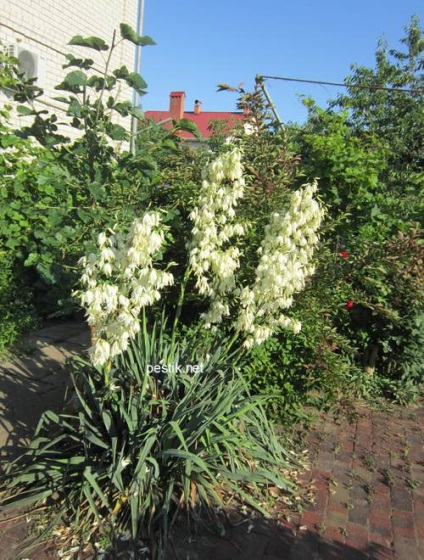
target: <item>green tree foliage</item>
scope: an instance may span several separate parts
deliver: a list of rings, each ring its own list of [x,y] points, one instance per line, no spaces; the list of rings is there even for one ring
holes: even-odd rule
[[[423,226],[424,206],[424,175],[423,171],[424,157],[423,132],[424,126],[424,41],[423,32],[418,17],[413,17],[405,30],[405,35],[400,41],[402,46],[400,50],[390,49],[383,41],[378,44],[375,69],[353,66],[353,74],[346,79],[348,94],[340,96],[336,101],[336,105],[349,110],[348,124],[357,136],[364,138],[371,135],[377,138],[379,143],[386,148],[386,164],[379,177],[380,181],[390,189],[390,196],[397,198],[408,211],[409,219],[418,220]]]
[[[334,235],[351,241],[353,236],[361,236],[368,239],[383,238],[388,231],[395,231],[402,224],[402,217],[392,212],[394,205],[398,206],[397,196],[389,196],[384,184],[380,180],[380,176],[386,165],[387,148],[375,137],[369,134],[366,138],[358,137],[347,122],[348,112],[336,113],[320,109],[312,101],[308,100],[309,114],[308,122],[298,136],[298,148],[302,156],[302,170],[306,175],[319,177],[321,195],[328,206],[330,215],[334,220]],[[387,216],[391,211],[392,215],[388,223]]]
[[[328,206],[333,222],[327,238],[330,247],[336,255],[344,251],[347,257],[337,290],[349,303],[348,308],[333,314],[334,324],[340,333],[348,337],[356,348],[356,363],[371,375],[378,374],[377,379],[393,389],[393,382],[399,388],[412,379],[418,382],[422,377],[423,365],[417,351],[423,339],[422,314],[424,303],[422,288],[417,278],[423,274],[422,259],[424,200],[423,148],[422,133],[424,122],[423,38],[418,19],[413,18],[401,43],[405,47],[402,51],[390,50],[381,42],[376,51],[376,68],[353,67],[353,74],[347,79],[348,93],[342,96],[327,110],[321,110],[311,101],[306,101],[310,112],[308,122],[298,134],[299,151],[303,154],[302,169],[307,175],[319,176],[322,195]]]
[[[20,130],[13,130],[7,122],[7,114],[3,113],[0,128],[0,145],[5,151],[0,161],[1,174],[0,244],[34,271],[40,310],[47,314],[69,312],[72,306],[71,292],[76,282],[75,267],[77,259],[90,247],[96,231],[115,224],[129,222],[147,206],[150,195],[158,180],[158,171],[153,146],[134,155],[125,150],[125,143],[131,138],[127,128],[117,123],[117,119],[141,118],[142,112],[128,101],[117,100],[120,85],[125,84],[141,95],[145,92],[146,83],[140,76],[123,66],[114,70],[110,68],[111,55],[122,41],[128,40],[142,45],[153,44],[151,38],[138,36],[125,24],[118,39],[114,33],[110,47],[100,38],[75,36],[69,43],[83,49],[101,51],[105,54],[105,67],[99,72],[90,58],[67,55],[67,62],[63,67],[70,69],[56,89],[63,94],[55,100],[64,105],[64,110],[69,118],[68,126],[79,131],[78,139],[72,142],[66,135],[66,127],[58,128],[58,116],[39,109],[33,99],[41,93],[29,82],[25,82],[16,69],[16,60],[10,59],[0,67],[1,81],[22,105],[18,105],[17,111],[30,122]]]
[[[400,171],[422,171],[424,152],[423,154],[422,132],[424,125],[424,39],[419,19],[413,16],[409,25],[405,30],[406,34],[401,40],[402,50],[390,49],[383,41],[379,43],[376,53],[376,68],[368,68],[361,66],[352,66],[353,72],[345,81],[348,86],[348,94],[340,96],[337,100],[337,106],[349,109],[349,123],[358,135],[375,134],[389,146],[388,167]]]

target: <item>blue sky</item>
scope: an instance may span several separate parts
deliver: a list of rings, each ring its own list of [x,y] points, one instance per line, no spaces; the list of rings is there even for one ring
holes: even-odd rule
[[[327,0],[145,0],[143,34],[154,38],[157,46],[143,48],[141,64],[142,74],[148,85],[148,94],[141,99],[144,110],[167,110],[169,103],[169,94],[173,89],[186,91],[186,110],[193,110],[194,100],[201,99],[204,111],[235,111],[236,95],[226,92],[216,93],[216,85],[221,82],[237,86],[240,82],[248,89],[252,88],[256,74],[285,76],[335,82],[342,82],[349,73],[351,63],[374,67],[374,53],[379,39],[386,39],[391,49],[400,47],[399,39],[404,36],[404,26],[408,24],[412,15],[418,15],[424,24],[424,0],[358,0],[351,2]],[[337,87],[268,81],[267,86],[283,121],[303,121],[307,114],[297,94],[313,97],[321,106],[325,106],[327,100],[337,94]]]

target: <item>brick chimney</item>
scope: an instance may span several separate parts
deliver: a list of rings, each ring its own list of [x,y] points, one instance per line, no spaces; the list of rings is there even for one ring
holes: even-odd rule
[[[201,112],[202,102],[199,100],[195,100],[194,110],[194,114],[199,115]]]
[[[185,92],[181,91],[174,91],[170,93],[170,116],[173,120],[178,121],[184,117],[184,110]]]

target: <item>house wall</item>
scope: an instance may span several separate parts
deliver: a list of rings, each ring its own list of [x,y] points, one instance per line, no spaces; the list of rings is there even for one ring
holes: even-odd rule
[[[119,23],[124,22],[137,29],[138,0],[0,0],[0,42],[8,44],[17,42],[39,54],[41,61],[41,71],[37,84],[46,91],[43,100],[45,107],[54,112],[63,120],[64,116],[63,106],[60,102],[54,101],[53,97],[67,94],[53,89],[56,85],[61,82],[66,73],[77,68],[63,69],[62,65],[66,63],[64,55],[70,52],[76,56],[92,58],[100,70],[104,66],[103,61],[104,54],[91,49],[66,45],[71,37],[78,34],[84,36],[100,36],[110,45],[113,31],[117,29],[117,38],[120,38]],[[130,71],[134,71],[135,45],[124,40],[116,49],[110,65],[111,70],[125,64]],[[132,100],[132,90],[125,85],[120,90],[119,100]],[[28,118],[14,116],[15,124],[22,123],[27,124]],[[120,124],[130,127],[130,119],[121,119]],[[5,101],[4,92],[0,98],[0,103]]]

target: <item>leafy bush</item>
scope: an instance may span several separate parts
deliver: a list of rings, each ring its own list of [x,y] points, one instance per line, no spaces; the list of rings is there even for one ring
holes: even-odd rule
[[[319,407],[328,407],[336,404],[339,399],[353,395],[356,392],[348,380],[356,374],[355,359],[357,347],[340,327],[340,322],[347,319],[349,315],[345,307],[349,288],[344,277],[343,258],[338,254],[334,254],[324,242],[320,248],[317,258],[317,270],[314,276],[309,280],[305,290],[297,296],[296,301],[290,311],[292,317],[302,321],[302,329],[297,335],[287,332],[280,332],[268,342],[253,349],[246,359],[245,367],[252,392],[266,394],[272,393],[279,396],[268,404],[268,412],[285,424],[294,421],[303,415],[302,408],[306,403]]]
[[[0,333],[0,354],[12,346],[19,338],[22,334],[38,325],[37,317],[31,299],[31,293],[28,280],[26,277],[25,272],[16,260],[12,259],[9,253],[0,251],[0,322],[1,326]]]
[[[358,393],[364,386],[369,393],[402,394],[403,401],[406,393],[413,394],[415,390],[402,391],[406,387],[416,387],[422,377],[423,364],[418,351],[422,340],[421,314],[424,301],[420,279],[423,275],[422,234],[423,203],[422,144],[423,93],[422,82],[423,40],[418,18],[412,18],[402,42],[403,50],[389,50],[383,42],[377,47],[375,68],[353,67],[352,75],[346,79],[347,93],[341,96],[325,111],[320,109],[310,100],[305,101],[310,111],[308,122],[297,132],[296,143],[302,155],[301,170],[309,176],[321,176],[322,195],[333,221],[326,235],[326,242],[335,255],[345,254],[346,258],[334,270],[334,300],[338,305],[329,307],[333,325],[342,338],[348,339],[354,351],[352,365],[363,370],[368,379],[353,369],[348,375],[352,383],[356,378]],[[340,297],[344,297],[344,304],[340,308]]]
[[[370,243],[364,244],[358,254],[350,254],[346,264],[349,278],[346,283],[350,290],[352,306],[349,312],[349,319],[341,327],[349,338],[356,341],[358,349],[357,359],[363,366],[369,375],[378,375],[382,389],[387,386],[388,392],[394,394],[396,385],[400,390],[404,383],[415,385],[421,383],[424,370],[424,363],[421,352],[423,336],[423,326],[422,317],[424,306],[424,248],[421,230],[412,230],[406,233],[401,233],[383,243]]]
[[[55,100],[60,103],[71,120],[59,130],[57,116],[38,109],[34,102],[43,92],[29,83],[25,83],[17,71],[16,60],[10,59],[0,66],[0,83],[5,83],[19,103],[17,110],[29,125],[14,131],[8,122],[8,111],[0,112],[0,147],[4,149],[6,156],[0,160],[0,243],[12,250],[18,259],[33,271],[34,289],[38,307],[43,314],[66,314],[76,306],[71,293],[77,282],[76,265],[82,254],[88,252],[93,242],[93,231],[118,223],[129,223],[145,208],[158,175],[155,160],[149,149],[135,155],[117,147],[117,143],[130,140],[130,133],[116,120],[141,117],[143,112],[128,101],[118,102],[115,97],[121,84],[133,88],[139,96],[145,93],[146,84],[138,74],[123,67],[113,70],[109,66],[111,54],[123,40],[144,46],[154,43],[149,37],[140,37],[125,24],[121,24],[119,39],[114,33],[111,44],[107,45],[101,38],[74,36],[69,43],[87,50],[105,51],[105,68],[99,71],[91,59],[67,54],[65,68],[70,69],[56,89],[63,94]],[[77,131],[78,139],[71,143],[66,133],[66,126]]]

